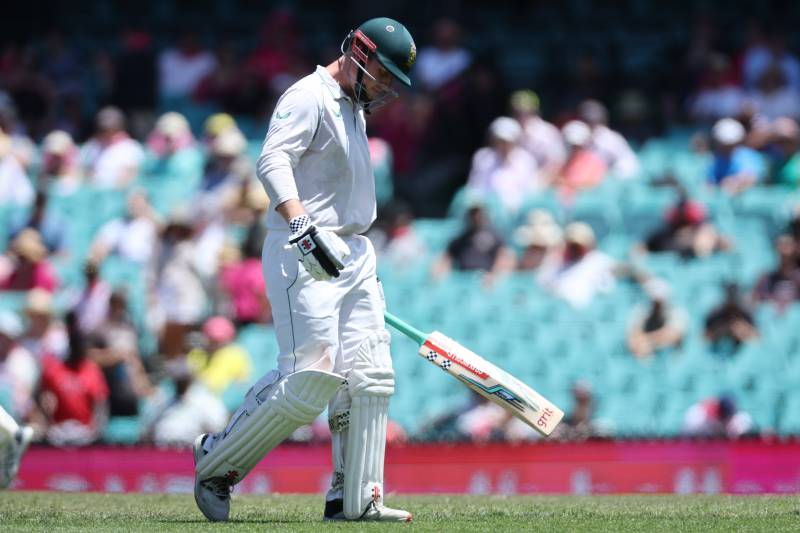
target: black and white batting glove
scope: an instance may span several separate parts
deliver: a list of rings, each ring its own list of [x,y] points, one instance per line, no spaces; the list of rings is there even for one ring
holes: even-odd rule
[[[296,254],[299,261],[314,279],[320,281],[329,280],[334,277],[339,277],[341,271],[345,266],[345,262],[350,254],[350,250],[346,243],[335,233],[325,230],[320,230],[313,225],[307,215],[301,215],[290,220],[291,235],[289,239],[289,244]]]

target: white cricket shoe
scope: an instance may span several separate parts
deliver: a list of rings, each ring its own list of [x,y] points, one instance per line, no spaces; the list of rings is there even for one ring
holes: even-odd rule
[[[411,522],[413,517],[412,513],[402,510],[393,509],[371,501],[365,511],[357,521],[396,522]],[[337,499],[338,500],[326,501],[324,520],[331,520],[335,521],[344,520],[348,520],[345,516],[343,510],[343,500]]]
[[[16,432],[13,439],[6,444],[6,449],[1,452],[0,461],[0,489],[4,489],[10,486],[10,485],[16,477],[21,461],[23,455],[27,449],[32,439],[34,432],[30,426],[21,426]]]
[[[195,474],[195,479],[194,494],[196,503],[198,507],[207,519],[211,521],[228,521],[230,512],[230,505],[232,486],[225,478],[220,477],[203,480],[197,479],[197,474]],[[196,438],[193,444],[193,452],[195,467],[203,456],[207,453],[203,448],[203,443],[208,434],[202,434]]]

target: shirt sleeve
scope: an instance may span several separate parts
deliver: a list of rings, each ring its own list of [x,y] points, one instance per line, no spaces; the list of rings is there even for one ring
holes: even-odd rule
[[[291,88],[280,98],[273,114],[257,165],[257,176],[264,186],[272,205],[276,207],[287,200],[299,198],[293,170],[301,157],[311,143],[320,120],[320,114],[316,98],[307,90],[300,88]]]

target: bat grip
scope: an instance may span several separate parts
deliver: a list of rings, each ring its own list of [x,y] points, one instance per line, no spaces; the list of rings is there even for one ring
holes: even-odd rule
[[[387,311],[383,313],[387,323],[420,345],[424,343],[428,335],[410,325]]]

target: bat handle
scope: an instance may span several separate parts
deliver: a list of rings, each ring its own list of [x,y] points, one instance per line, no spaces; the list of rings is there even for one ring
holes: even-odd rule
[[[417,344],[422,345],[425,341],[428,335],[410,325],[387,311],[385,311],[384,316],[387,323],[402,333],[416,342]]]

